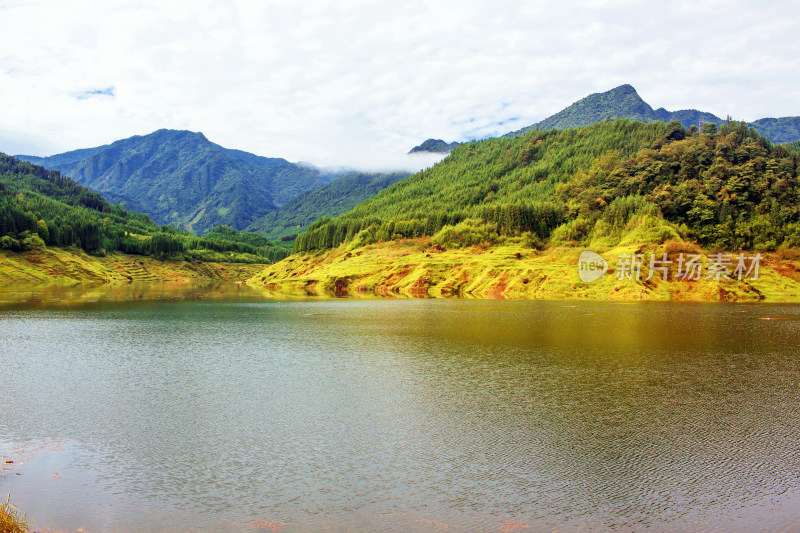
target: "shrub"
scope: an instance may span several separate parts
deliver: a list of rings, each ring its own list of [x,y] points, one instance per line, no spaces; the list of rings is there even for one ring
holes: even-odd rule
[[[681,238],[675,225],[658,216],[648,215],[640,215],[634,217],[627,225],[624,235],[620,243],[623,245],[633,243],[661,243],[671,240],[680,240]]]
[[[3,235],[5,236],[0,237],[0,249],[7,249],[16,252],[22,251],[22,244],[18,240],[11,237],[7,235]]]
[[[664,252],[670,255],[682,253],[697,254],[701,253],[702,251],[696,243],[689,241],[684,241],[671,239],[664,242]]]
[[[588,235],[594,226],[594,222],[584,217],[579,217],[573,220],[559,226],[551,233],[551,241],[565,243],[577,243],[583,241]]]
[[[5,533],[28,533],[29,527],[26,521],[26,516],[24,513],[20,516],[18,510],[12,505],[9,502],[10,494],[4,503],[0,503],[0,532]]]
[[[497,242],[499,237],[497,230],[497,224],[493,223],[486,223],[479,219],[467,219],[455,225],[445,225],[432,239],[432,243],[452,248],[456,248],[486,243],[491,244]]]
[[[45,243],[39,235],[34,233],[25,238],[21,242],[23,249],[44,248],[46,247]]]

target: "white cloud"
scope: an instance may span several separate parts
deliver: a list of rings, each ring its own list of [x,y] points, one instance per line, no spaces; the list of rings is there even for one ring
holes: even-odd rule
[[[58,2],[52,1],[0,2],[0,100],[5,105],[0,124],[0,151],[49,153],[101,144],[164,127],[202,131],[214,142],[262,154],[323,165],[406,166],[404,152],[431,136],[455,141],[504,133],[544,118],[587,94],[630,82],[651,105],[673,110],[692,107],[751,120],[766,116],[800,115],[798,12],[791,2],[685,1],[666,3],[619,0],[584,2],[461,1],[457,2],[291,1],[249,2]]]

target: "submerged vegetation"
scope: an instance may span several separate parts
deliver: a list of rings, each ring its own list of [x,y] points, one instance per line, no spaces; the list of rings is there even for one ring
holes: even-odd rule
[[[519,237],[535,249],[551,243],[613,246],[630,242],[663,242],[670,239],[688,239],[710,248],[772,250],[800,245],[800,191],[798,180],[799,155],[789,147],[775,146],[744,123],[706,124],[703,130],[686,129],[678,122],[645,124],[622,119],[606,121],[580,129],[533,131],[521,137],[493,139],[459,146],[443,162],[390,187],[334,219],[321,218],[295,240],[295,251],[326,250],[348,243],[353,247],[384,241],[429,236],[450,246],[497,242],[509,237]]]
[[[100,255],[117,251],[150,257],[207,261],[261,263],[279,260],[288,254],[288,248],[272,242],[258,235],[241,233],[224,226],[216,228],[202,238],[170,226],[157,226],[147,215],[126,211],[121,205],[112,205],[101,197],[60,174],[0,153],[0,248],[17,252],[46,246],[79,248],[89,254]]]

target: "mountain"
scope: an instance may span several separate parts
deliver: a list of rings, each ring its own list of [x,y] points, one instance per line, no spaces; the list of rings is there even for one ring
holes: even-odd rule
[[[723,123],[722,119],[712,114],[691,109],[674,112],[670,112],[662,108],[655,110],[639,96],[635,89],[630,84],[625,84],[605,92],[592,94],[576,102],[557,113],[537,123],[504,135],[508,137],[519,136],[533,130],[565,129],[586,126],[608,119],[625,118],[642,122],[662,121],[667,122],[678,120],[684,127],[697,126],[701,119],[706,122]]]
[[[654,109],[640,97],[633,86],[625,84],[608,91],[589,95],[555,114],[539,122],[504,135],[504,137],[513,137],[522,135],[533,130],[567,129],[587,126],[608,119],[624,118],[644,122],[662,121],[666,123],[676,120],[686,129],[707,122],[719,125],[727,121],[710,113],[692,109],[669,112],[663,108]],[[754,121],[748,124],[772,142],[778,144],[791,142],[800,140],[800,117],[783,117],[781,118],[765,118]],[[426,151],[431,152],[449,152],[460,143],[454,142],[449,144],[439,139],[429,139],[420,145],[413,148],[410,153]]]
[[[447,153],[451,151],[461,143],[455,142],[448,143],[440,139],[428,139],[421,144],[411,149],[408,153],[410,154],[422,152],[439,153]]]
[[[47,157],[19,155],[15,157],[37,165],[56,170],[56,167],[66,167],[79,162],[92,156],[104,147],[97,147],[75,150]]]
[[[800,117],[785,117],[781,118],[763,118],[750,123],[751,126],[774,143],[791,143],[800,140]]]
[[[592,94],[576,102],[559,112],[537,123],[509,133],[505,137],[519,136],[533,130],[566,129],[586,126],[608,119],[624,118],[644,122],[662,121],[666,123],[676,120],[686,128],[693,126],[699,127],[701,122],[710,122],[719,125],[726,121],[710,113],[692,109],[670,112],[663,108],[654,109],[642,99],[631,85],[625,84],[605,92]],[[759,119],[749,124],[753,128],[774,143],[785,143],[800,140],[800,117],[784,117]]]
[[[161,228],[146,215],[129,211],[118,205],[112,205],[99,194],[89,190],[57,172],[4,154],[0,154],[0,248],[16,252],[48,246],[60,248],[75,247],[92,254],[101,255],[116,251],[137,255],[231,262],[263,262],[283,258],[288,252],[261,236],[236,232],[228,228],[219,228],[207,238],[200,238],[187,232],[168,227]]]
[[[352,247],[383,241],[428,236],[448,247],[497,242],[504,238],[518,238],[538,247],[551,242],[588,244],[592,242],[619,243],[621,239],[648,242],[687,238],[697,240],[701,245],[723,249],[762,249],[800,245],[800,157],[784,146],[775,146],[745,123],[726,123],[700,132],[672,123],[655,122],[645,123],[620,119],[605,121],[579,129],[530,131],[525,135],[474,142],[457,147],[446,160],[379,193],[338,217],[316,221],[295,242],[296,251],[330,249],[349,241]]]
[[[298,234],[305,230],[312,222],[323,217],[333,217],[347,211],[376,193],[409,176],[409,173],[398,172],[396,173],[354,173],[340,177],[327,184],[296,197],[280,208],[255,221],[246,228],[247,231],[260,233],[272,239],[278,239]]]
[[[295,240],[295,253],[255,275],[247,283],[276,294],[348,296],[471,297],[495,298],[735,301],[800,301],[800,156],[792,151],[797,145],[775,145],[742,122],[687,130],[677,123],[643,123],[618,118],[578,129],[532,131],[522,136],[462,144],[439,164],[391,186],[334,219],[319,219]]]
[[[102,195],[113,203],[123,203],[127,208],[149,214],[158,224],[169,224],[200,234],[222,224],[241,229],[302,193],[322,185],[327,181],[325,175],[315,168],[293,164],[283,159],[262,157],[238,150],[227,149],[209,141],[202,133],[162,129],[148,135],[130,137],[105,146],[75,151],[44,158],[24,156],[20,158],[61,172]]]

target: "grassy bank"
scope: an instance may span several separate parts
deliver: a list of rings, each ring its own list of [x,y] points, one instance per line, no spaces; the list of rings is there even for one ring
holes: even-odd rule
[[[590,283],[581,282],[578,271],[579,256],[584,249],[575,247],[553,247],[540,251],[515,244],[448,249],[431,244],[429,237],[388,242],[349,249],[344,245],[329,252],[296,254],[267,267],[247,283],[277,295],[442,297],[510,298],[517,299],[577,299],[800,302],[800,255],[793,251],[763,254],[758,279],[705,279],[705,272],[699,281],[676,281],[676,264],[669,265],[668,279],[664,281],[658,274],[647,281],[650,254],[677,256],[680,252],[702,254],[703,266],[708,267],[708,255],[715,251],[702,250],[691,244],[670,242],[662,244],[631,245],[592,249],[608,260],[610,271],[602,278]],[[640,279],[618,279],[614,271],[618,255],[640,253],[646,258]]]
[[[0,285],[67,285],[87,283],[138,282],[162,282],[167,281],[182,282],[215,280],[230,281],[244,281],[262,269],[264,265],[252,264],[165,260],[116,252],[100,257],[88,255],[77,248],[60,248],[50,247],[35,249],[19,253],[4,250],[0,251]]]
[[[27,533],[29,530],[25,514],[20,514],[16,508],[10,504],[8,496],[5,502],[0,502],[0,533]]]

